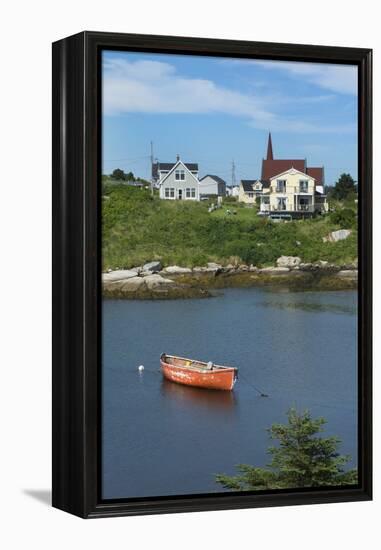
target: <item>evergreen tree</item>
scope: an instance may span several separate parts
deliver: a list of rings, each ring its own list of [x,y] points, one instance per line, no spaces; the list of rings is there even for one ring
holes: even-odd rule
[[[124,171],[118,168],[112,172],[111,176],[112,179],[125,181],[126,179],[126,175]]]
[[[337,451],[340,440],[336,437],[323,438],[316,435],[323,431],[326,420],[322,418],[312,419],[309,410],[300,414],[292,407],[288,412],[288,425],[273,424],[268,431],[271,439],[279,441],[279,445],[270,447],[267,452],[273,457],[267,468],[259,468],[245,464],[240,464],[237,468],[239,474],[235,476],[229,476],[222,474],[216,475],[216,481],[226,488],[238,491],[249,490],[313,487],[339,485],[349,485],[357,483],[357,470],[345,471],[343,467],[349,460],[349,456],[341,456]]]
[[[353,179],[350,174],[342,173],[335,185],[335,186],[329,194],[330,198],[338,200],[342,200],[346,199],[350,195],[355,195],[357,192],[356,182]]]

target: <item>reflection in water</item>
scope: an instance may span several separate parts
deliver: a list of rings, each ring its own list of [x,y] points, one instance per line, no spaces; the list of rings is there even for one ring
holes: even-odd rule
[[[167,380],[163,378],[161,388],[162,395],[166,398],[172,399],[181,405],[207,409],[210,411],[217,411],[232,412],[237,403],[237,399],[233,391],[209,390],[178,384]]]
[[[345,305],[333,304],[329,304],[327,303],[323,304],[315,302],[301,301],[285,302],[287,301],[277,301],[273,301],[263,302],[259,304],[262,307],[278,308],[285,310],[299,310],[309,312],[326,312],[349,315],[354,315],[357,313],[355,307]]]

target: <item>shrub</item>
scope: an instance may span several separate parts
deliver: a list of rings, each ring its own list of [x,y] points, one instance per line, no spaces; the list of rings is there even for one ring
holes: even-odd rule
[[[330,216],[331,222],[337,225],[341,228],[354,228],[356,225],[356,215],[353,209],[346,208],[333,212]]]

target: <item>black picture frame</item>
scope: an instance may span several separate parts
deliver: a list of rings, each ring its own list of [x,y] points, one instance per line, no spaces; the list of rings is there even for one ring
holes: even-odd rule
[[[83,32],[53,43],[53,403],[53,506],[84,518],[290,505],[368,500],[372,498],[372,258],[372,190],[372,50],[368,49],[145,35],[92,32]],[[358,334],[359,366],[358,383],[359,483],[357,487],[266,492],[209,494],[102,502],[100,495],[100,410],[101,388],[100,354],[101,318],[100,210],[101,138],[100,103],[100,52],[104,49],[296,61],[308,61],[359,65],[358,130],[359,183],[361,190],[359,201],[359,303]]]

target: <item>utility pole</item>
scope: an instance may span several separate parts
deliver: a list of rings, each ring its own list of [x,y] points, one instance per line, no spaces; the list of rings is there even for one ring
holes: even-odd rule
[[[234,186],[235,186],[236,182],[235,165],[234,158],[232,161],[231,182],[231,185]]]
[[[151,195],[153,195],[154,185],[154,177],[153,172],[154,156],[153,145],[153,141],[150,142],[151,152],[150,158],[151,162]]]

